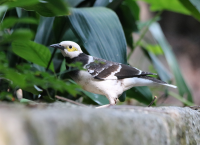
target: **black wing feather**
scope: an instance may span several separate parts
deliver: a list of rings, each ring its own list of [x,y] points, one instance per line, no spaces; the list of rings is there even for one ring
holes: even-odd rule
[[[110,79],[121,79],[134,77],[150,75],[155,75],[155,74],[147,72],[144,72],[136,68],[132,67],[128,65],[118,63],[105,60],[104,59],[94,58],[94,61],[87,65],[86,67],[88,71],[94,78],[103,80]]]

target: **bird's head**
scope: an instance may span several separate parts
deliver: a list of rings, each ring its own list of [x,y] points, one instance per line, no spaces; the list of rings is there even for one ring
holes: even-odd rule
[[[80,47],[77,43],[70,41],[63,41],[57,44],[53,44],[49,46],[60,49],[62,54],[64,57],[68,57],[72,58],[77,57],[81,52],[82,54],[82,51]]]

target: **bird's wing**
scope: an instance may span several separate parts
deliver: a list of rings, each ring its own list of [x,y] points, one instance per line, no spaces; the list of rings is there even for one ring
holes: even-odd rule
[[[86,68],[91,75],[96,79],[106,80],[113,79],[121,79],[134,77],[150,75],[155,75],[155,74],[147,72],[142,71],[136,68],[132,67],[128,65],[118,63],[109,61],[102,59],[98,58],[94,58],[93,61],[86,65]]]

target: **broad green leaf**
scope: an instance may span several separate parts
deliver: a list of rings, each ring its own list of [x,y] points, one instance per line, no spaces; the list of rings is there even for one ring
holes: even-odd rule
[[[40,0],[0,0],[0,5],[5,5],[9,7],[9,8],[18,7],[22,7],[30,5],[34,5],[40,2],[38,1]]]
[[[68,17],[71,24],[71,27],[76,36],[80,39],[83,45],[91,55],[109,60],[126,64],[126,44],[125,37],[123,32],[122,27],[117,16],[116,15],[112,10],[105,8],[97,7],[95,8],[86,8],[72,9],[72,14]]]
[[[25,18],[19,18],[21,19],[14,17],[10,17],[6,19],[5,18],[2,24],[1,26],[0,24],[0,29],[3,30],[3,29],[11,27],[17,23],[24,23],[33,24],[37,24],[37,21],[36,20],[32,18],[27,18],[29,17]]]
[[[3,36],[3,40],[1,41],[0,42],[1,43],[16,41],[16,40],[25,41],[29,40],[33,38],[33,34],[30,30],[26,29],[17,29],[19,30],[15,30],[12,34],[6,34]]]
[[[36,42],[44,45],[47,46],[53,43],[54,42],[52,42],[54,38],[53,33],[53,23],[55,18],[53,17],[40,17],[40,21],[34,41]]]
[[[79,43],[79,40],[75,35],[72,30],[73,29],[68,29],[65,33],[62,39],[62,41],[70,40],[75,42],[78,43]]]
[[[16,1],[10,0],[2,0],[4,1],[0,1],[0,4],[3,4],[9,7],[10,8],[16,7],[20,7],[30,11],[35,11],[41,15],[43,16],[50,17],[56,16],[67,15],[69,14],[67,3],[63,0],[30,0],[14,0]]]
[[[150,3],[150,8],[152,11],[156,11],[167,10],[180,13],[190,15],[190,11],[189,11],[181,4],[182,3],[178,1],[180,0],[142,0],[143,1],[148,3],[149,5]],[[139,0],[137,0],[139,1],[141,1]]]
[[[200,1],[198,0],[179,0],[185,7],[186,8],[190,11],[193,16],[199,21],[200,21]]]
[[[25,79],[25,75],[18,73],[12,69],[9,69],[4,66],[0,66],[1,71],[0,69],[0,71],[3,77],[9,80],[10,80],[11,84],[11,85],[15,87],[16,86],[20,86],[22,88],[27,87],[26,84]]]
[[[129,7],[131,11],[132,15],[134,15],[134,19],[137,20],[139,20],[140,9],[138,5],[135,0],[126,0],[121,4],[124,4],[128,6],[129,6]]]
[[[48,67],[47,66],[51,56],[51,54],[48,48],[40,44],[34,43],[36,42],[28,41],[14,41],[12,44],[12,49],[14,53],[23,58],[27,60],[37,64],[44,67]],[[51,63],[50,68],[53,72],[54,70],[53,63]]]
[[[60,16],[64,16],[69,14],[68,6],[66,2],[64,2],[64,0],[43,0],[38,3],[34,5],[23,7],[24,8],[27,10],[33,10],[37,12],[41,15],[47,17]]]
[[[38,24],[40,21],[40,15],[34,11],[26,11],[22,8],[16,7],[18,8],[15,8],[18,18],[18,19],[22,19],[22,21],[27,21],[26,18],[33,19],[28,21],[30,22],[22,22],[18,23],[15,25],[14,25],[13,29],[24,28],[28,28],[32,31],[34,32],[34,38],[37,31],[38,25]],[[23,20],[24,19],[26,20]]]
[[[109,102],[107,98],[105,96],[92,93],[82,90],[83,93],[93,100],[98,104],[100,105],[104,105],[109,104]]]
[[[63,36],[70,27],[69,21],[66,21],[68,20],[64,17],[55,17],[53,24],[53,30],[55,37],[56,42],[61,42],[61,41],[63,37]]]
[[[126,44],[125,37],[123,32],[122,27],[116,14],[111,10],[106,8],[100,7],[97,7],[93,8],[88,8],[72,9],[71,15],[68,17],[71,24],[71,27],[74,33],[79,39],[90,55],[102,58],[109,60],[126,64]],[[123,100],[125,97],[124,95]]]
[[[136,87],[129,89],[131,90],[126,91],[127,95],[127,97],[135,99],[142,103],[146,104],[150,104],[150,102],[151,102],[153,98],[152,99],[152,94],[149,88],[145,86],[141,86],[143,87]]]
[[[150,27],[149,29],[151,32],[153,36],[157,41],[159,45],[160,45],[163,50],[164,54],[171,69],[175,77],[176,83],[178,87],[179,93],[182,96],[186,95],[188,100],[188,101],[193,102],[193,100],[191,92],[186,83],[179,68],[179,66],[172,50],[171,46],[170,46],[165,38],[164,34],[163,34],[159,24],[157,23],[153,23]]]

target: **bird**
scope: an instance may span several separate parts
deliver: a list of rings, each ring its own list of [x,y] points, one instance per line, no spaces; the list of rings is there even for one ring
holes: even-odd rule
[[[79,62],[81,62],[83,69],[74,69],[69,72],[69,76],[86,91],[106,96],[109,101],[109,104],[103,105],[97,108],[103,108],[111,106],[116,105],[118,98],[125,91],[133,87],[140,86],[163,85],[174,88],[176,88],[176,86],[167,83],[163,81],[150,76],[148,75],[156,75],[156,74],[148,72],[143,71],[137,68],[128,65],[107,60],[91,56],[84,53],[83,52],[78,44],[72,41],[62,41],[62,42],[55,44],[49,46],[55,48],[60,49],[60,50],[65,59],[66,65],[66,69],[69,69],[69,64],[73,64]]]

